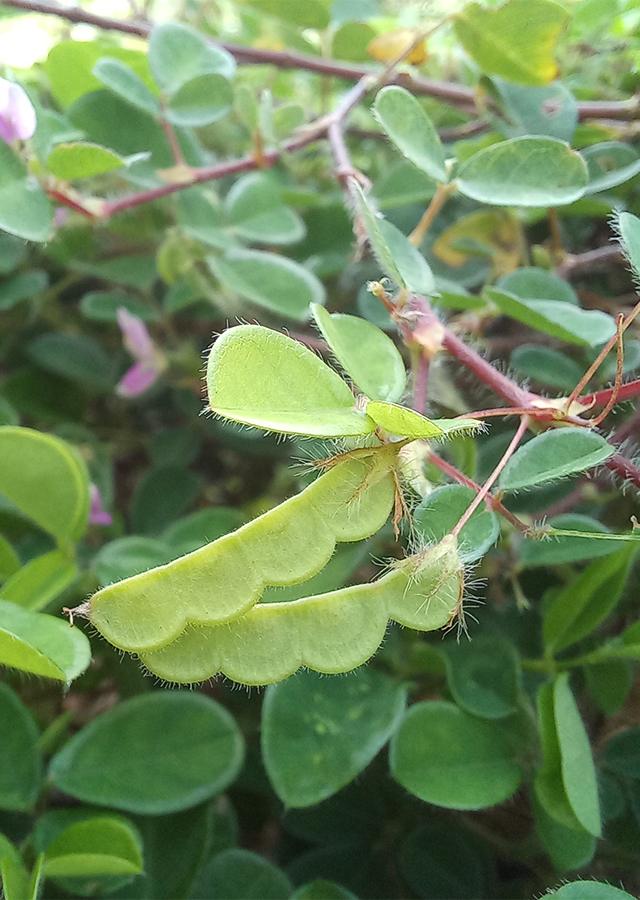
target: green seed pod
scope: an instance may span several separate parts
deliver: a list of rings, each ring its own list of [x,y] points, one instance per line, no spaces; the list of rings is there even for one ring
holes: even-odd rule
[[[376,651],[382,642],[390,618],[416,630],[429,631],[446,626],[457,613],[462,599],[463,573],[454,536],[447,536],[436,546],[403,561],[375,582],[289,602],[256,605],[245,615],[223,625],[211,627],[189,626],[179,638],[160,649],[141,655],[142,662],[150,671],[168,681],[184,683],[198,682],[221,673],[238,682],[250,685],[263,685],[283,680],[303,666],[327,674],[345,673],[365,663]]]
[[[141,652],[157,649],[177,638],[188,624],[217,625],[246,613],[259,599],[267,585],[285,586],[303,582],[318,573],[333,555],[336,542],[359,541],[377,532],[388,518],[394,496],[393,467],[398,453],[392,444],[347,456],[299,494],[232,533],[175,561],[106,587],[96,593],[88,604],[88,615],[93,625],[108,641],[123,650]]]

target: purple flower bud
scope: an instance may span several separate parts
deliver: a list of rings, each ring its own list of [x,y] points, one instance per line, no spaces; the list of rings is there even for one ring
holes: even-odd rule
[[[35,110],[23,88],[19,85],[8,81],[0,78],[0,139],[11,145],[15,139],[26,140],[34,134],[37,122]]]
[[[116,392],[119,396],[127,398],[137,396],[145,392],[157,379],[166,366],[165,358],[155,346],[144,322],[139,318],[132,314],[125,307],[120,307],[117,311],[118,323],[123,335],[123,341],[126,348],[137,361],[126,373],[116,387]]]
[[[93,482],[90,486],[90,499],[91,503],[90,507],[89,520],[90,524],[108,526],[112,524],[112,516],[103,508],[101,495],[97,486]]]

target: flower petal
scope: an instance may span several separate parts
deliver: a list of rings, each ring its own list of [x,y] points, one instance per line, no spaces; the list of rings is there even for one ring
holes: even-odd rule
[[[12,83],[9,87],[9,108],[12,120],[17,137],[21,140],[26,140],[32,137],[36,129],[37,124],[36,113],[32,103],[23,88],[19,84]]]
[[[138,362],[128,370],[119,383],[116,388],[116,395],[123,397],[130,397],[137,396],[145,392],[156,381],[159,376],[159,370],[156,368],[151,368],[143,362]]]
[[[149,368],[152,367],[155,354],[155,349],[149,332],[144,322],[139,318],[132,314],[124,307],[119,307],[117,311],[117,320],[123,336],[124,345],[137,360],[149,363]]]
[[[93,482],[90,486],[90,499],[91,501],[89,517],[89,523],[92,524],[108,526],[112,524],[113,520],[111,515],[103,508],[101,495],[98,487]]]

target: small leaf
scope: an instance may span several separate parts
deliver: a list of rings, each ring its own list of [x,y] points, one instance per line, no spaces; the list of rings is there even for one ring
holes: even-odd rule
[[[599,346],[615,334],[615,322],[613,317],[599,310],[584,310],[571,304],[550,300],[523,300],[509,294],[503,290],[487,289],[485,295],[505,314],[537,330],[573,344],[585,346]]]
[[[548,540],[537,540],[526,538],[522,543],[520,549],[520,562],[524,567],[549,566],[586,560],[608,555],[624,547],[623,541],[603,540],[595,540],[580,536],[573,537],[569,535],[555,536],[553,534]],[[547,523],[551,528],[585,534],[589,532],[610,535],[610,530],[593,518],[576,514],[565,514],[551,519]]]
[[[71,584],[78,575],[78,567],[61,550],[54,550],[33,559],[27,563],[5,583],[2,589],[2,599],[19,605],[26,609],[37,611],[41,610]]]
[[[397,401],[402,397],[406,388],[406,374],[404,362],[394,343],[383,331],[364,319],[348,315],[330,314],[321,306],[313,303],[311,310],[317,325],[342,367],[362,392],[372,400]]]
[[[85,635],[76,628],[71,629],[66,621],[45,614],[32,612],[7,601],[0,600],[0,664],[33,674],[69,683],[85,671],[91,659],[90,645]]]
[[[243,739],[231,715],[220,705],[204,695],[162,691],[153,691],[121,703],[91,722],[70,740],[51,762],[49,775],[53,783],[66,793],[85,801],[147,815],[157,815],[191,807],[215,795],[234,781],[243,760]]]
[[[578,121],[578,108],[575,98],[567,86],[561,80],[542,87],[521,86],[495,77],[493,81],[505,105],[508,121],[500,128],[507,137],[530,135],[542,135],[559,139],[571,144]]]
[[[444,150],[437,132],[432,122],[417,99],[405,89],[395,86],[387,86],[379,92],[373,106],[374,114],[389,137],[407,159],[435,180],[444,183],[448,181]]]
[[[53,231],[53,209],[48,199],[36,181],[30,178],[26,167],[5,142],[0,140],[0,229],[28,241],[45,242],[51,238]]]
[[[539,383],[570,393],[579,382],[584,372],[585,367],[580,365],[565,354],[547,347],[535,344],[525,344],[518,347],[511,353],[510,364],[518,374]]]
[[[0,431],[0,491],[26,515],[56,538],[63,541],[76,541],[83,535],[87,525],[89,509],[89,478],[85,464],[69,445],[57,438],[34,430],[15,426],[1,426]]]
[[[467,714],[453,704],[445,701],[418,702],[409,709],[401,726],[392,739],[390,754],[390,764],[393,777],[411,793],[428,803],[452,809],[481,809],[504,801],[514,793],[522,778],[522,770],[502,733],[494,724]]]
[[[459,41],[485,73],[497,75],[517,84],[532,85],[545,85],[557,77],[558,68],[553,56],[556,44],[569,19],[569,14],[558,4],[549,0],[509,0],[500,7],[491,9],[474,2],[467,5],[455,17],[455,31]]]
[[[274,182],[261,173],[252,173],[236,181],[225,198],[225,210],[236,234],[247,240],[271,244],[290,244],[301,240],[305,234],[305,226],[301,219],[283,203],[278,189]]]
[[[367,402],[366,409],[367,415],[380,427],[389,433],[413,439],[428,438],[435,438],[443,436],[444,432],[437,423],[432,421],[412,410],[393,403],[377,401]]]
[[[612,612],[621,597],[637,547],[629,543],[616,553],[594,561],[573,581],[555,596],[552,603],[546,610],[543,625],[543,633],[545,644],[548,650],[555,653],[586,637]]]
[[[640,173],[640,159],[634,148],[626,143],[612,141],[585,147],[580,153],[587,163],[589,175],[589,183],[585,191],[586,194],[592,194],[607,190],[624,183]]]
[[[385,744],[400,722],[406,706],[406,689],[375,670],[362,668],[341,678],[330,679],[311,672],[302,672],[282,683],[268,688],[262,710],[262,753],[268,775],[278,795],[287,807],[304,807],[313,805],[333,795],[362,771]]]
[[[601,759],[602,766],[608,771],[628,779],[637,780],[640,769],[640,726],[636,725],[614,735],[606,743]]]
[[[27,354],[38,366],[50,372],[80,383],[95,390],[107,392],[113,389],[115,381],[115,369],[113,360],[98,342],[87,336],[66,334],[61,332],[48,332],[35,338],[27,344]]]
[[[325,296],[323,285],[308,269],[286,257],[261,251],[239,249],[228,251],[224,257],[208,257],[208,263],[214,275],[227,287],[266,309],[299,321],[305,321],[309,316],[310,303],[324,304]]]
[[[134,828],[121,819],[104,816],[69,825],[47,846],[45,853],[44,874],[50,878],[73,877],[94,877],[120,875],[136,875],[143,871],[142,849],[139,836]]]
[[[556,678],[553,689],[554,712],[561,759],[562,780],[570,804],[578,820],[587,832],[597,837],[601,835],[601,822],[596,777],[589,739],[568,682],[568,673],[564,673]]]
[[[166,113],[167,119],[175,125],[186,127],[200,127],[217,122],[230,112],[233,99],[230,82],[223,75],[212,73],[200,75],[184,84],[171,96]]]
[[[203,489],[203,479],[201,475],[177,465],[150,466],[144,473],[133,496],[131,506],[131,524],[134,532],[150,535],[156,535],[189,510],[194,504]]]
[[[608,884],[594,881],[576,881],[564,885],[556,891],[551,892],[550,896],[559,900],[634,900],[633,896],[625,891]]]
[[[617,224],[623,251],[626,257],[634,269],[636,276],[640,276],[640,219],[630,213],[624,212],[618,215]]]
[[[95,574],[101,586],[112,584],[170,562],[173,555],[166,543],[152,538],[134,535],[128,535],[110,542],[102,546],[92,561],[92,570]]]
[[[221,850],[206,861],[198,873],[193,896],[207,900],[279,900],[291,896],[292,888],[290,880],[282,870],[259,854],[240,848],[233,847]]]
[[[48,170],[57,178],[69,181],[96,176],[120,168],[124,165],[124,160],[115,152],[99,145],[86,142],[58,143],[49,155],[46,164]]]
[[[158,312],[143,301],[136,298],[132,298],[116,292],[89,292],[83,296],[80,302],[80,310],[83,316],[89,320],[117,324],[117,310],[123,306],[129,312],[144,321],[157,321],[159,317]]]
[[[575,291],[569,283],[552,272],[538,267],[521,267],[500,277],[496,283],[496,287],[522,300],[549,300],[570,303],[576,306],[581,304]]]
[[[599,435],[583,428],[566,427],[547,431],[535,437],[516,451],[506,464],[499,481],[502,490],[511,491],[540,484],[578,472],[584,471],[602,463],[615,452],[615,448]]]
[[[235,72],[236,64],[232,56],[221,48],[212,46],[197,32],[183,24],[168,22],[156,26],[152,29],[149,41],[149,63],[153,76],[158,83],[168,94],[172,95],[188,82],[197,77],[205,74],[216,73],[231,79]]]
[[[18,303],[26,299],[34,299],[48,286],[48,275],[43,271],[36,269],[21,273],[3,282],[0,286],[0,310],[7,310],[12,308]]]
[[[356,185],[359,205],[372,249],[384,271],[397,285],[422,294],[430,294],[435,292],[435,279],[425,259],[420,253],[396,227],[381,217],[377,216],[360,187]]]
[[[160,107],[157,99],[146,84],[132,68],[120,60],[109,56],[104,56],[98,60],[93,69],[92,74],[111,90],[127,102],[155,116],[159,115]]]
[[[413,514],[413,523],[417,533],[429,541],[439,541],[452,530],[476,496],[476,492],[471,488],[461,485],[450,484],[437,488],[424,499],[416,508]],[[467,564],[482,557],[497,541],[500,531],[498,520],[496,514],[482,504],[473,514],[458,536],[460,557]]]
[[[487,719],[500,719],[517,712],[521,689],[521,670],[517,652],[513,644],[499,635],[479,635],[467,646],[451,642],[445,643],[444,651],[449,689],[457,704],[471,714]]]
[[[558,206],[571,203],[582,196],[588,183],[588,174],[586,164],[580,155],[563,142],[548,137],[521,137],[498,143],[477,152],[461,166],[457,176],[457,187],[462,194],[489,205],[527,207],[539,207]]]
[[[355,409],[355,398],[344,381],[312,352],[286,336],[262,327],[247,325],[228,329],[214,344],[207,364],[207,383],[210,408],[217,414],[234,421],[284,433],[329,436],[367,434],[375,430],[374,420]]]
[[[568,828],[551,817],[542,806],[534,795],[533,804],[537,830],[544,846],[556,867],[563,871],[579,869],[588,864],[593,857],[596,847],[596,838],[592,835]]]
[[[408,50],[404,58],[409,63],[418,65],[426,60],[426,49],[424,40],[416,43],[419,33],[409,28],[397,28],[379,35],[372,40],[367,48],[368,54],[379,62],[390,62],[394,60],[401,54]]]
[[[41,756],[37,744],[39,735],[37,726],[30,712],[17,695],[8,685],[0,682],[0,718],[2,725],[0,732],[0,809],[15,811],[27,811],[33,809],[39,796],[43,778],[43,768]],[[0,843],[0,863],[4,849]]]

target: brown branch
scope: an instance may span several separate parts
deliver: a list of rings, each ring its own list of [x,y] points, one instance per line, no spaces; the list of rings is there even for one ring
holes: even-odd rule
[[[349,81],[357,81],[368,76],[378,77],[382,71],[378,68],[352,65],[289,51],[274,51],[243,46],[223,41],[213,41],[233,55],[238,63],[250,65],[270,64],[282,69],[295,69],[306,70],[330,77],[337,77]],[[97,15],[77,6],[62,6],[43,0],[1,0],[0,5],[24,11],[56,16],[73,23],[83,23],[105,30],[112,30],[147,38],[153,24],[141,19],[128,21]],[[473,115],[478,113],[474,89],[463,85],[428,79],[413,73],[397,73],[387,83],[401,85],[414,94],[436,97]],[[603,118],[633,120],[640,116],[640,104],[637,97],[621,101],[582,101],[578,103],[579,119]]]
[[[624,262],[624,258],[620,244],[613,243],[576,255],[567,255],[562,262],[556,267],[555,272],[559,277],[569,280],[572,276],[593,270],[607,265],[611,262]]]

